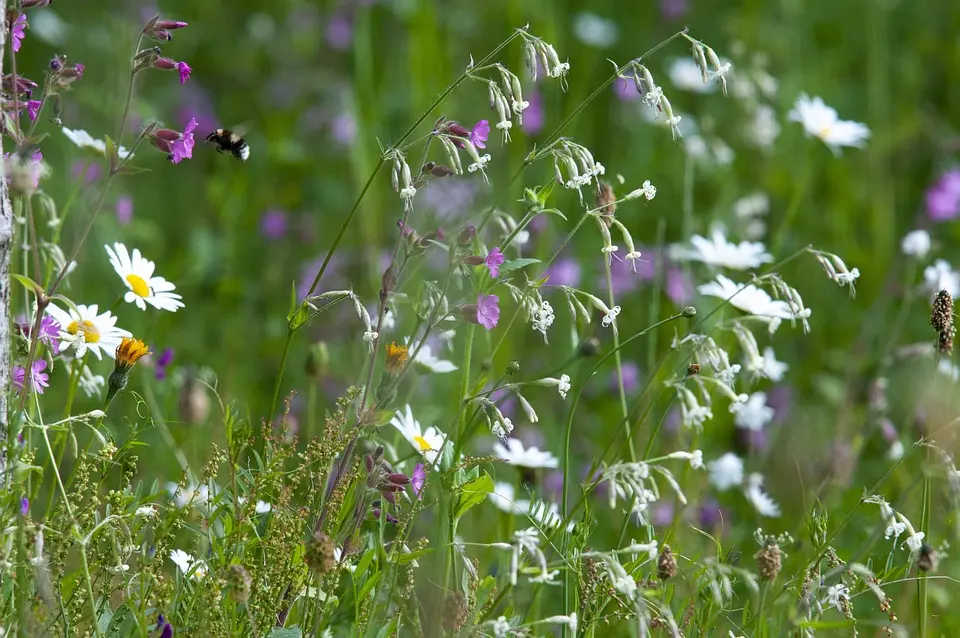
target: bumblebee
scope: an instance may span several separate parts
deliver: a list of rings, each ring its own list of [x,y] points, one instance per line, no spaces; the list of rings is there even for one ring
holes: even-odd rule
[[[250,155],[250,147],[242,136],[238,133],[229,129],[221,129],[216,130],[208,135],[205,139],[205,141],[216,144],[218,153],[228,152],[242,162],[247,160]]]

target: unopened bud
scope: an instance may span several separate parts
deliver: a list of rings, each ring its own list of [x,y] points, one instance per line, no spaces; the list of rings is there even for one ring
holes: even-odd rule
[[[473,225],[468,225],[460,234],[458,238],[458,243],[462,246],[467,246],[471,244],[476,236],[476,227]]]
[[[697,312],[696,308],[692,306],[686,306],[683,310],[681,314],[684,318],[692,318],[696,316]]]
[[[595,356],[599,353],[601,346],[600,340],[595,337],[589,337],[581,342],[578,349],[578,355],[585,357],[591,357]]]
[[[506,372],[507,374],[512,376],[518,374],[520,371],[520,365],[518,361],[514,360],[507,365]]]
[[[58,72],[64,67],[65,61],[63,56],[58,55],[51,59],[49,63],[49,67],[53,72]]]
[[[329,372],[330,358],[328,346],[325,342],[318,342],[309,348],[306,359],[305,366],[305,370],[308,376],[317,379],[324,377]]]

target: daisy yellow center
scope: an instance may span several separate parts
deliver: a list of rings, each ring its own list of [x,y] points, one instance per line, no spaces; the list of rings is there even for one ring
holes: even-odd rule
[[[150,290],[145,280],[136,274],[130,274],[126,276],[126,280],[131,287],[132,291],[139,296],[144,297],[148,297],[150,294]]]
[[[421,436],[415,436],[414,439],[419,447],[421,452],[427,451],[432,449],[432,447],[426,439]]]
[[[72,321],[67,328],[67,332],[73,335],[83,332],[84,341],[87,343],[95,343],[99,342],[101,334],[94,323],[88,320],[84,320],[82,321]]]
[[[823,125],[825,126],[821,126],[818,132],[818,138],[825,139],[829,135],[831,130],[832,130],[832,126],[828,125]]]

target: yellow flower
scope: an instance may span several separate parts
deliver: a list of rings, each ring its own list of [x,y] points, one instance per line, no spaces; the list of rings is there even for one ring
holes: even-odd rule
[[[395,374],[401,371],[408,358],[408,346],[398,346],[395,342],[391,342],[387,347],[387,354],[386,369],[388,373]]]
[[[145,343],[141,340],[133,338],[124,337],[116,350],[116,368],[127,371],[133,367],[140,358],[150,353]]]

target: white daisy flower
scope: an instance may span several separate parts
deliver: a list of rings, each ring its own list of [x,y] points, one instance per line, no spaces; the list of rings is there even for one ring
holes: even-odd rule
[[[157,513],[157,507],[154,505],[146,505],[137,508],[135,512],[135,516],[146,518],[150,518],[154,517]]]
[[[745,495],[748,500],[762,516],[773,517],[779,517],[781,513],[779,505],[762,489],[764,480],[763,476],[758,473],[751,473],[747,479],[747,484],[745,490]]]
[[[109,311],[99,314],[97,305],[77,305],[75,310],[65,311],[51,303],[45,310],[61,325],[60,337],[61,341],[60,350],[62,351],[73,345],[78,349],[76,355],[79,359],[88,351],[92,352],[98,359],[102,359],[102,354],[106,354],[110,359],[115,358],[115,352],[123,337],[132,337],[132,333],[116,327],[117,318]]]
[[[698,287],[698,291],[701,295],[718,297],[725,300],[729,299],[731,305],[749,314],[766,319],[771,325],[772,332],[782,319],[790,319],[807,318],[810,314],[810,309],[806,309],[798,315],[793,312],[786,301],[773,299],[766,291],[751,284],[745,285],[741,291],[741,285],[722,275],[718,275],[715,281],[704,284]]]
[[[493,449],[494,454],[511,465],[529,468],[558,468],[558,459],[549,452],[540,450],[536,447],[525,448],[522,442],[515,438],[508,438],[505,446],[498,442],[494,444]]]
[[[90,148],[102,154],[106,152],[106,141],[93,138],[90,134],[83,130],[73,130],[62,126],[61,130],[75,145],[81,148]],[[118,156],[121,159],[134,156],[129,150],[122,146],[118,147]]]
[[[954,270],[950,263],[942,259],[937,259],[934,264],[925,268],[924,273],[924,278],[927,288],[934,294],[944,289],[954,297],[960,296],[960,273]]]
[[[766,393],[762,392],[755,392],[749,396],[748,400],[744,403],[736,402],[732,403],[730,407],[731,412],[735,412],[735,424],[737,427],[753,431],[761,431],[772,419],[775,411],[766,404]]]
[[[836,110],[826,105],[820,97],[810,97],[802,93],[798,98],[793,108],[788,115],[789,120],[799,122],[804,128],[807,135],[817,137],[826,144],[835,155],[841,155],[841,147],[845,146],[863,148],[870,135],[870,129],[864,124],[851,121],[840,120]]]
[[[744,465],[742,459],[732,453],[728,452],[719,458],[708,463],[709,479],[710,483],[719,491],[725,491],[734,486],[739,485],[743,482],[744,474]]]
[[[904,255],[922,259],[927,255],[931,248],[931,239],[929,233],[925,230],[920,229],[909,232],[903,239],[901,243],[901,248]]]
[[[440,359],[433,354],[430,345],[424,344],[414,358],[414,363],[431,372],[440,374],[452,372],[458,370],[457,366],[450,361]]]
[[[179,294],[174,293],[175,285],[161,277],[154,277],[155,263],[143,257],[138,249],[134,249],[131,256],[124,245],[118,242],[112,248],[105,246],[111,264],[129,289],[123,299],[129,303],[135,303],[142,310],[146,310],[147,302],[156,309],[174,312],[184,305]]]
[[[701,262],[708,265],[738,270],[752,269],[773,261],[773,256],[766,252],[764,245],[759,242],[750,242],[744,241],[739,244],[734,244],[726,240],[724,232],[720,227],[714,227],[709,240],[699,235],[692,235],[690,248],[678,245],[671,246],[669,250],[670,257],[677,260],[687,260]]]
[[[206,568],[202,561],[198,561],[191,555],[184,551],[179,549],[171,550],[170,558],[177,566],[181,572],[185,575],[189,574],[191,579],[196,580],[202,579],[206,572]]]
[[[414,448],[418,450],[430,464],[435,466],[438,462],[439,452],[444,443],[445,437],[436,427],[431,426],[424,432],[420,424],[413,416],[411,407],[407,403],[404,414],[398,410],[390,422]]]

